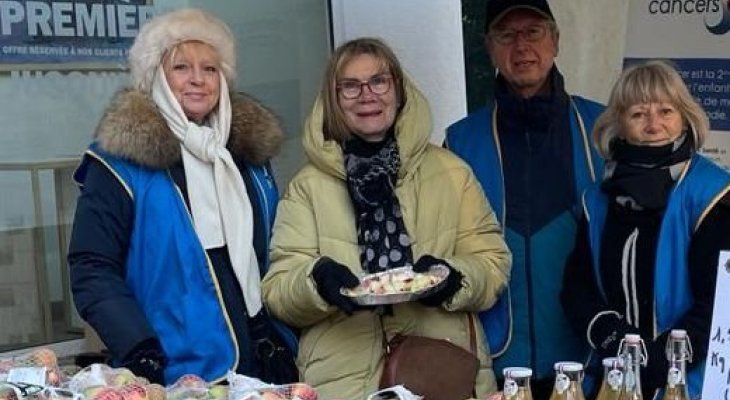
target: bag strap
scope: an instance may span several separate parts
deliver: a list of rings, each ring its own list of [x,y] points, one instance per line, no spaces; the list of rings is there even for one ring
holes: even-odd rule
[[[391,353],[392,349],[390,342],[387,337],[387,334],[385,330],[383,320],[384,308],[383,306],[379,306],[375,308],[375,313],[378,317],[380,329],[382,334],[381,336],[382,346],[387,356]]]
[[[478,356],[476,341],[476,336],[474,326],[474,320],[473,313],[467,312],[469,339],[470,351],[474,356]],[[384,328],[383,317],[383,312],[375,312],[378,316],[379,324],[382,335],[381,334],[383,348],[386,354],[390,354],[392,349],[389,341],[387,338],[387,334]]]
[[[476,341],[476,336],[474,326],[474,316],[472,312],[467,312],[468,326],[469,334],[470,350],[473,355],[478,358],[478,355]],[[475,385],[472,391],[472,397],[477,398],[476,391],[476,381]]]
[[[474,328],[474,320],[473,313],[467,311],[468,324],[469,336],[470,350],[474,356],[478,356],[476,341],[476,336]]]

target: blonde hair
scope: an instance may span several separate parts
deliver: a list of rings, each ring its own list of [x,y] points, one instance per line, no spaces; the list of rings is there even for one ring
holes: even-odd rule
[[[145,93],[150,93],[153,79],[157,69],[162,65],[165,55],[177,47],[181,43],[193,41],[201,42],[211,46],[215,49],[219,56],[222,72],[230,88],[235,87],[236,67],[235,40],[231,31],[223,21],[198,9],[190,8],[183,8],[156,17],[150,20],[142,26],[130,50],[128,59],[133,87]]]
[[[344,112],[339,104],[337,84],[342,72],[351,60],[360,55],[366,54],[370,55],[380,62],[382,70],[392,75],[394,87],[396,91],[396,101],[399,106],[398,112],[406,101],[406,97],[403,83],[404,79],[404,73],[398,60],[391,48],[380,39],[366,37],[351,40],[339,46],[329,59],[323,79],[320,91],[320,97],[322,101],[324,117],[324,123],[323,130],[325,139],[342,142],[350,138],[352,134],[347,124]]]
[[[641,103],[660,102],[668,102],[675,106],[682,117],[684,124],[689,127],[694,136],[694,149],[700,149],[708,134],[709,122],[707,115],[691,94],[679,74],[672,65],[665,61],[656,60],[632,66],[623,71],[612,90],[607,107],[597,120],[593,129],[593,137],[595,146],[603,157],[608,160],[613,159],[610,148],[612,142],[621,136],[621,132],[623,128],[622,121],[625,112],[633,105]]]

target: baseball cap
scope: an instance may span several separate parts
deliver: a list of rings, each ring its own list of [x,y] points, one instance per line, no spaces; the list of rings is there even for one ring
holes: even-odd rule
[[[487,33],[491,27],[504,17],[509,12],[519,8],[531,10],[541,15],[547,19],[554,21],[554,17],[546,0],[488,0],[486,7],[485,33]]]

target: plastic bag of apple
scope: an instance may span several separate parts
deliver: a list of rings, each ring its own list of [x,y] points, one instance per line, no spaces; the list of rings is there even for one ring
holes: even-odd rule
[[[52,350],[44,348],[15,357],[0,359],[0,400],[195,400],[317,400],[317,394],[311,387],[303,383],[296,383],[288,385],[271,385],[258,380],[230,372],[227,376],[230,386],[210,384],[196,375],[185,375],[166,388],[157,384],[150,384],[147,379],[136,376],[126,368],[112,368],[103,364],[94,364],[82,369],[71,372],[67,369],[59,368],[57,357]],[[70,379],[64,372],[71,374],[77,371]]]
[[[57,355],[51,350],[46,348],[41,348],[27,353],[12,357],[0,359],[0,381],[5,382],[21,375],[27,376],[32,375],[35,383],[39,384],[55,386],[59,386],[62,382],[64,377],[58,365]]]
[[[196,375],[184,375],[171,385],[166,388],[156,384],[149,384],[146,379],[134,376],[129,370],[122,368],[114,369],[102,364],[94,364],[75,375],[69,382],[68,387],[70,391],[82,394],[86,400],[317,400],[317,396],[313,389],[306,384],[298,383],[287,385],[269,385],[256,379],[230,373],[228,375],[229,386],[210,384]],[[57,398],[44,400],[78,400]]]
[[[42,348],[15,356],[0,359],[0,400],[20,400],[24,398],[33,396],[39,398],[51,392],[51,388],[56,388],[63,384],[65,376],[59,367],[56,354],[50,349]]]
[[[228,400],[317,400],[318,396],[315,390],[310,386],[304,383],[295,383],[284,385],[271,385],[254,378],[229,372],[227,378],[229,385],[229,391]]]
[[[185,375],[172,385],[166,388],[157,384],[150,384],[147,379],[135,376],[132,372],[125,368],[114,368],[101,364],[93,364],[73,376],[69,382],[68,387],[69,391],[81,394],[85,400],[184,400],[192,399],[203,400],[227,400],[227,387],[220,385],[211,385],[198,376],[192,375]],[[80,400],[75,398],[69,399],[58,398],[54,399],[39,399],[42,400]]]
[[[165,400],[166,394],[164,386],[156,384],[150,384],[147,379],[135,376],[131,371],[125,368],[112,368],[103,364],[92,364],[75,374],[69,381],[67,386],[70,391],[81,395],[88,400]],[[51,400],[64,400],[61,396]]]

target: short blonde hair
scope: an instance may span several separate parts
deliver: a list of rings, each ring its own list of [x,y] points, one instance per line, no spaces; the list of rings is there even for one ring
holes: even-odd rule
[[[198,9],[190,8],[183,8],[155,17],[144,24],[130,49],[128,59],[133,87],[145,93],[150,93],[153,79],[158,68],[162,65],[165,55],[182,43],[193,41],[201,42],[209,45],[215,49],[219,56],[222,72],[230,88],[235,87],[236,67],[235,41],[232,32],[224,22],[217,18]]]
[[[682,118],[685,125],[691,128],[694,138],[694,149],[701,148],[709,132],[709,121],[707,115],[691,94],[676,69],[667,61],[656,60],[632,66],[623,71],[612,90],[607,107],[597,120],[593,129],[593,137],[595,145],[602,156],[608,160],[612,159],[611,146],[612,141],[620,137],[623,128],[622,121],[625,112],[633,105],[641,103],[658,102],[667,102],[676,107]]]
[[[333,140],[341,143],[350,138],[352,134],[347,124],[344,112],[339,104],[337,84],[344,69],[351,60],[360,55],[367,54],[372,56],[381,63],[382,70],[392,75],[394,87],[396,91],[396,101],[399,106],[398,112],[406,102],[404,83],[404,73],[398,60],[391,48],[380,39],[366,37],[351,40],[339,46],[330,57],[324,75],[320,91],[323,106],[324,120],[323,132],[325,140]]]

